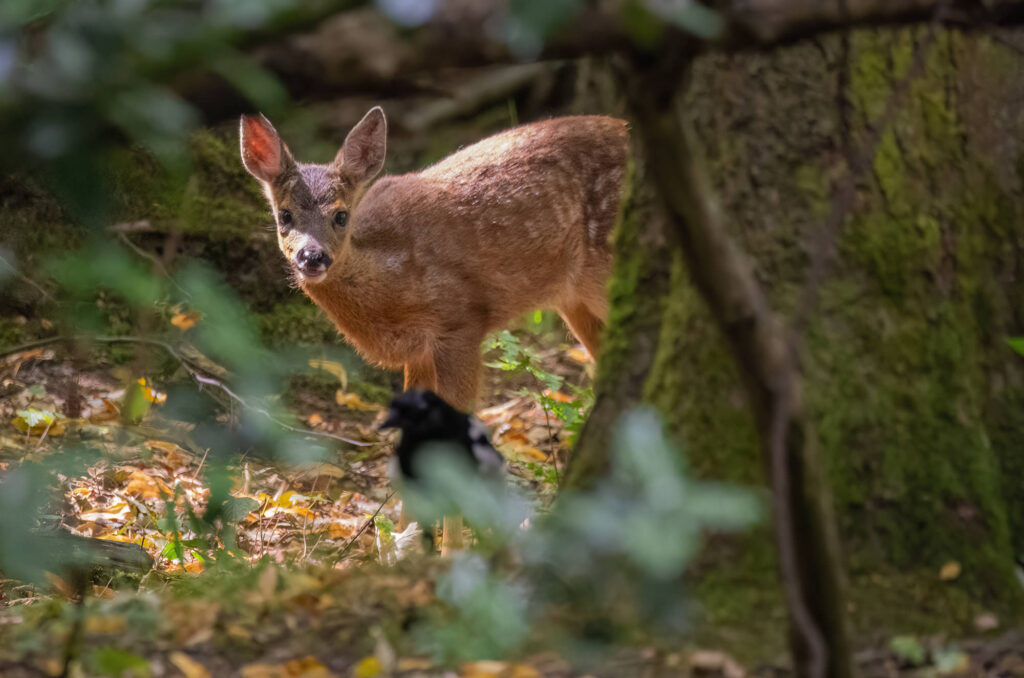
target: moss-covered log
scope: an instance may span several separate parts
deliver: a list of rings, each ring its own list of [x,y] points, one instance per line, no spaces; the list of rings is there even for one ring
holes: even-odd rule
[[[732,234],[752,258],[758,279],[767,286],[772,307],[790,317],[798,305],[816,239],[845,172],[844,136],[858,149],[873,135],[894,90],[900,87],[920,44],[926,68],[910,83],[898,111],[882,133],[867,174],[858,178],[855,202],[841,232],[836,262],[820,289],[819,311],[811,320],[804,344],[805,404],[814,423],[833,488],[851,594],[850,609],[855,635],[966,630],[981,610],[994,610],[1006,621],[1021,614],[1021,590],[1013,575],[1014,555],[1024,550],[1024,465],[1018,452],[1024,440],[1024,363],[1006,346],[1005,338],[1024,333],[1024,292],[1019,281],[1024,243],[1019,143],[1024,127],[1015,102],[1024,94],[1023,63],[1015,53],[985,37],[907,28],[894,32],[856,32],[844,53],[838,36],[765,55],[711,56],[698,62],[687,105],[707,156]],[[682,264],[675,264],[660,329],[654,365],[642,389],[645,399],[663,411],[688,450],[692,465],[701,476],[764,484],[755,424],[729,353]],[[699,592],[716,637],[746,656],[783,648],[785,628],[768,530],[740,542],[716,542],[701,565]],[[613,315],[628,315],[646,295],[641,286],[633,299],[617,296]],[[961,574],[951,582],[938,576],[943,564],[958,562]],[[612,289],[621,289],[629,268],[621,265]]]

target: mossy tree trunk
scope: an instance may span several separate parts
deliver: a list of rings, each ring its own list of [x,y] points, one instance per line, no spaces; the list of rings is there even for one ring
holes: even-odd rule
[[[1024,364],[1007,346],[1004,338],[1024,333],[1024,292],[1019,279],[1024,261],[1024,221],[1020,146],[1024,125],[1017,103],[1024,94],[1024,64],[1014,52],[986,37],[908,28],[854,33],[844,51],[839,35],[783,49],[769,55],[709,56],[698,61],[687,94],[687,111],[703,147],[731,234],[747,253],[775,311],[792,319],[802,296],[816,241],[847,171],[843,145],[873,150],[868,173],[856,178],[855,198],[838,238],[836,259],[817,291],[820,301],[803,341],[804,403],[827,464],[852,594],[851,617],[860,636],[901,631],[966,631],[979,611],[995,610],[1006,620],[1021,614],[1021,594],[1013,573],[1015,553],[1024,552]],[[609,347],[644,344],[634,333],[647,331],[655,349],[648,373],[621,380],[622,361],[611,354],[598,375],[599,403],[624,382],[639,399],[659,407],[687,449],[691,465],[701,476],[751,483],[766,482],[757,448],[757,426],[730,353],[672,242],[659,256],[671,266],[669,287],[646,288],[627,254],[620,260],[614,283]],[[746,629],[730,635],[736,644],[765,647],[765,637],[782,641],[776,614],[779,604],[770,540],[765,531],[712,553],[698,590],[715,625]],[[907,89],[894,116],[884,120],[887,104],[900,86]],[[576,463],[585,470],[600,447],[583,445]],[[962,573],[953,581],[940,579],[939,570],[954,561]],[[905,79],[915,58],[925,59],[920,76]],[[620,244],[638,236],[619,232]],[[625,217],[622,232],[638,226]]]

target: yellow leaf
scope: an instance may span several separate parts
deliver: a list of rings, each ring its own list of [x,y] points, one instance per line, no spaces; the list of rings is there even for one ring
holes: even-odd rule
[[[322,664],[312,657],[308,656],[301,659],[289,661],[283,667],[285,671],[285,675],[291,678],[329,678],[334,675]]]
[[[320,414],[313,412],[307,419],[308,426],[315,427],[323,423],[323,418]]]
[[[382,668],[380,660],[374,656],[368,656],[359,661],[354,667],[352,674],[353,678],[374,678],[382,673]]]
[[[949,561],[940,568],[939,574],[939,578],[944,581],[951,581],[957,579],[960,575],[962,571],[962,568],[959,562],[955,561]]]
[[[169,660],[186,678],[211,678],[209,671],[201,664],[184,653],[179,651],[170,653]]]
[[[90,615],[86,620],[85,629],[88,634],[117,634],[122,632],[127,624],[123,616],[102,616]]]
[[[568,351],[568,356],[573,360],[577,362],[584,363],[592,362],[592,359],[588,351],[584,348],[579,346],[575,346]]]
[[[491,661],[478,661],[463,665],[461,674],[462,678],[541,678],[541,674],[531,667],[520,664],[509,664],[505,662]]]
[[[42,411],[31,408],[19,412],[17,417],[11,421],[18,431],[32,435],[41,435],[45,433],[51,436],[62,435],[65,429],[66,421],[62,415],[49,411]]]
[[[346,406],[350,409],[362,411],[376,411],[382,408],[378,405],[367,403],[360,398],[357,394],[351,393],[346,393],[342,390],[338,390],[336,394],[336,402],[340,405]]]
[[[143,378],[138,379],[138,384],[142,387],[141,391],[145,399],[150,402],[158,404],[163,404],[167,400],[167,395],[147,385],[147,380]]]
[[[528,461],[547,461],[547,456],[537,448],[530,443],[528,438],[524,434],[517,432],[512,432],[501,437],[500,442],[500,450],[507,456],[519,457]]]
[[[195,326],[202,317],[201,312],[194,310],[192,311],[178,313],[171,318],[170,322],[180,330],[185,331]]]
[[[310,367],[328,372],[337,378],[341,384],[342,390],[347,389],[348,379],[347,372],[343,365],[335,361],[314,359],[310,359],[308,363]]]
[[[352,534],[356,531],[354,526],[339,522],[331,522],[328,528],[328,537],[332,539],[339,539],[351,537]]]

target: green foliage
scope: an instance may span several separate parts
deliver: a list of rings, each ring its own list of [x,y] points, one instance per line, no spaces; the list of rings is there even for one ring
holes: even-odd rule
[[[897,636],[890,640],[889,646],[896,656],[903,661],[914,666],[920,666],[925,664],[927,657],[926,651],[917,638],[913,636]]]
[[[622,418],[614,444],[612,472],[590,489],[561,495],[556,513],[531,517],[532,529],[525,531],[518,527],[530,513],[528,504],[514,489],[490,486],[458,462],[443,457],[426,467],[423,485],[406,499],[412,514],[427,521],[446,514],[463,513],[477,528],[480,550],[487,558],[469,554],[456,560],[437,586],[445,607],[419,629],[424,647],[446,663],[478,658],[508,658],[522,650],[526,629],[541,627],[547,645],[563,650],[581,642],[626,640],[638,629],[680,630],[687,622],[687,597],[680,578],[696,552],[705,531],[740,531],[756,521],[760,513],[759,502],[747,491],[719,484],[696,481],[687,476],[679,453],[669,441],[656,414],[638,410]],[[511,573],[503,569],[501,553],[514,553],[522,565]]]
[[[564,383],[564,378],[546,370],[541,366],[539,357],[533,349],[522,344],[516,336],[506,329],[489,338],[485,343],[485,350],[498,349],[501,353],[497,360],[485,363],[486,366],[513,373],[523,373],[531,375],[547,389],[556,392],[560,390]],[[525,391],[541,405],[545,411],[553,414],[566,425],[566,428],[574,438],[578,434],[593,403],[594,396],[592,387],[581,388],[570,384],[574,396],[571,401],[565,402],[555,399],[542,390],[537,392],[530,390]]]

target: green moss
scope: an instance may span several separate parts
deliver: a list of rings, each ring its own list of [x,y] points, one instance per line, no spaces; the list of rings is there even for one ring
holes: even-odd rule
[[[180,212],[180,223],[184,231],[202,233],[211,238],[248,238],[261,227],[271,223],[265,198],[261,195],[257,183],[244,169],[238,156],[237,142],[223,134],[203,129],[192,138],[190,148],[194,171],[184,188]]]
[[[1024,237],[1019,181],[1024,159],[998,166],[987,124],[993,114],[972,90],[991,57],[1005,72],[1007,60],[984,39],[944,32],[926,49],[924,66],[908,85],[904,83],[926,29],[862,31],[851,36],[850,135],[855,149],[880,135],[867,176],[858,178],[856,203],[841,234],[829,277],[819,288],[820,301],[805,338],[802,365],[806,381],[806,403],[832,485],[848,577],[852,627],[858,641],[899,633],[968,632],[978,611],[993,610],[1007,621],[1020,618],[1023,600],[1012,572],[1014,554],[1024,551],[1024,455],[1024,361],[1008,351],[1003,338],[1024,333],[1024,293],[1017,276]],[[833,178],[846,171],[834,152],[840,141],[827,126],[815,127],[806,119],[836,116],[831,102],[794,116],[790,89],[808,92],[835,73],[809,71],[803,45],[776,55],[718,64],[691,96],[699,136],[708,142],[714,179],[737,239],[746,248],[775,308],[786,311],[802,286],[808,259],[798,257],[831,211]],[[700,476],[763,484],[762,460],[739,380],[721,335],[677,262],[659,340],[657,362],[644,391],[687,445],[692,467]],[[697,637],[758,662],[783,649],[785,629],[769,532],[766,528],[721,551],[712,550],[698,567],[696,593],[705,615]],[[715,93],[711,101],[756,96],[758,114],[707,107],[703,86]],[[953,582],[940,581],[938,570],[950,560],[962,564],[962,575]],[[762,139],[794,137],[786,148],[805,145],[801,158]],[[903,90],[895,114],[877,131],[896,89]],[[838,56],[837,42],[825,42],[825,52]],[[998,94],[1003,88],[994,75],[988,91]],[[834,103],[835,90],[820,97]]]
[[[337,330],[321,310],[310,301],[304,298],[290,303],[274,305],[270,311],[257,316],[261,336],[266,346],[274,348],[302,345],[340,343],[340,339]]]

